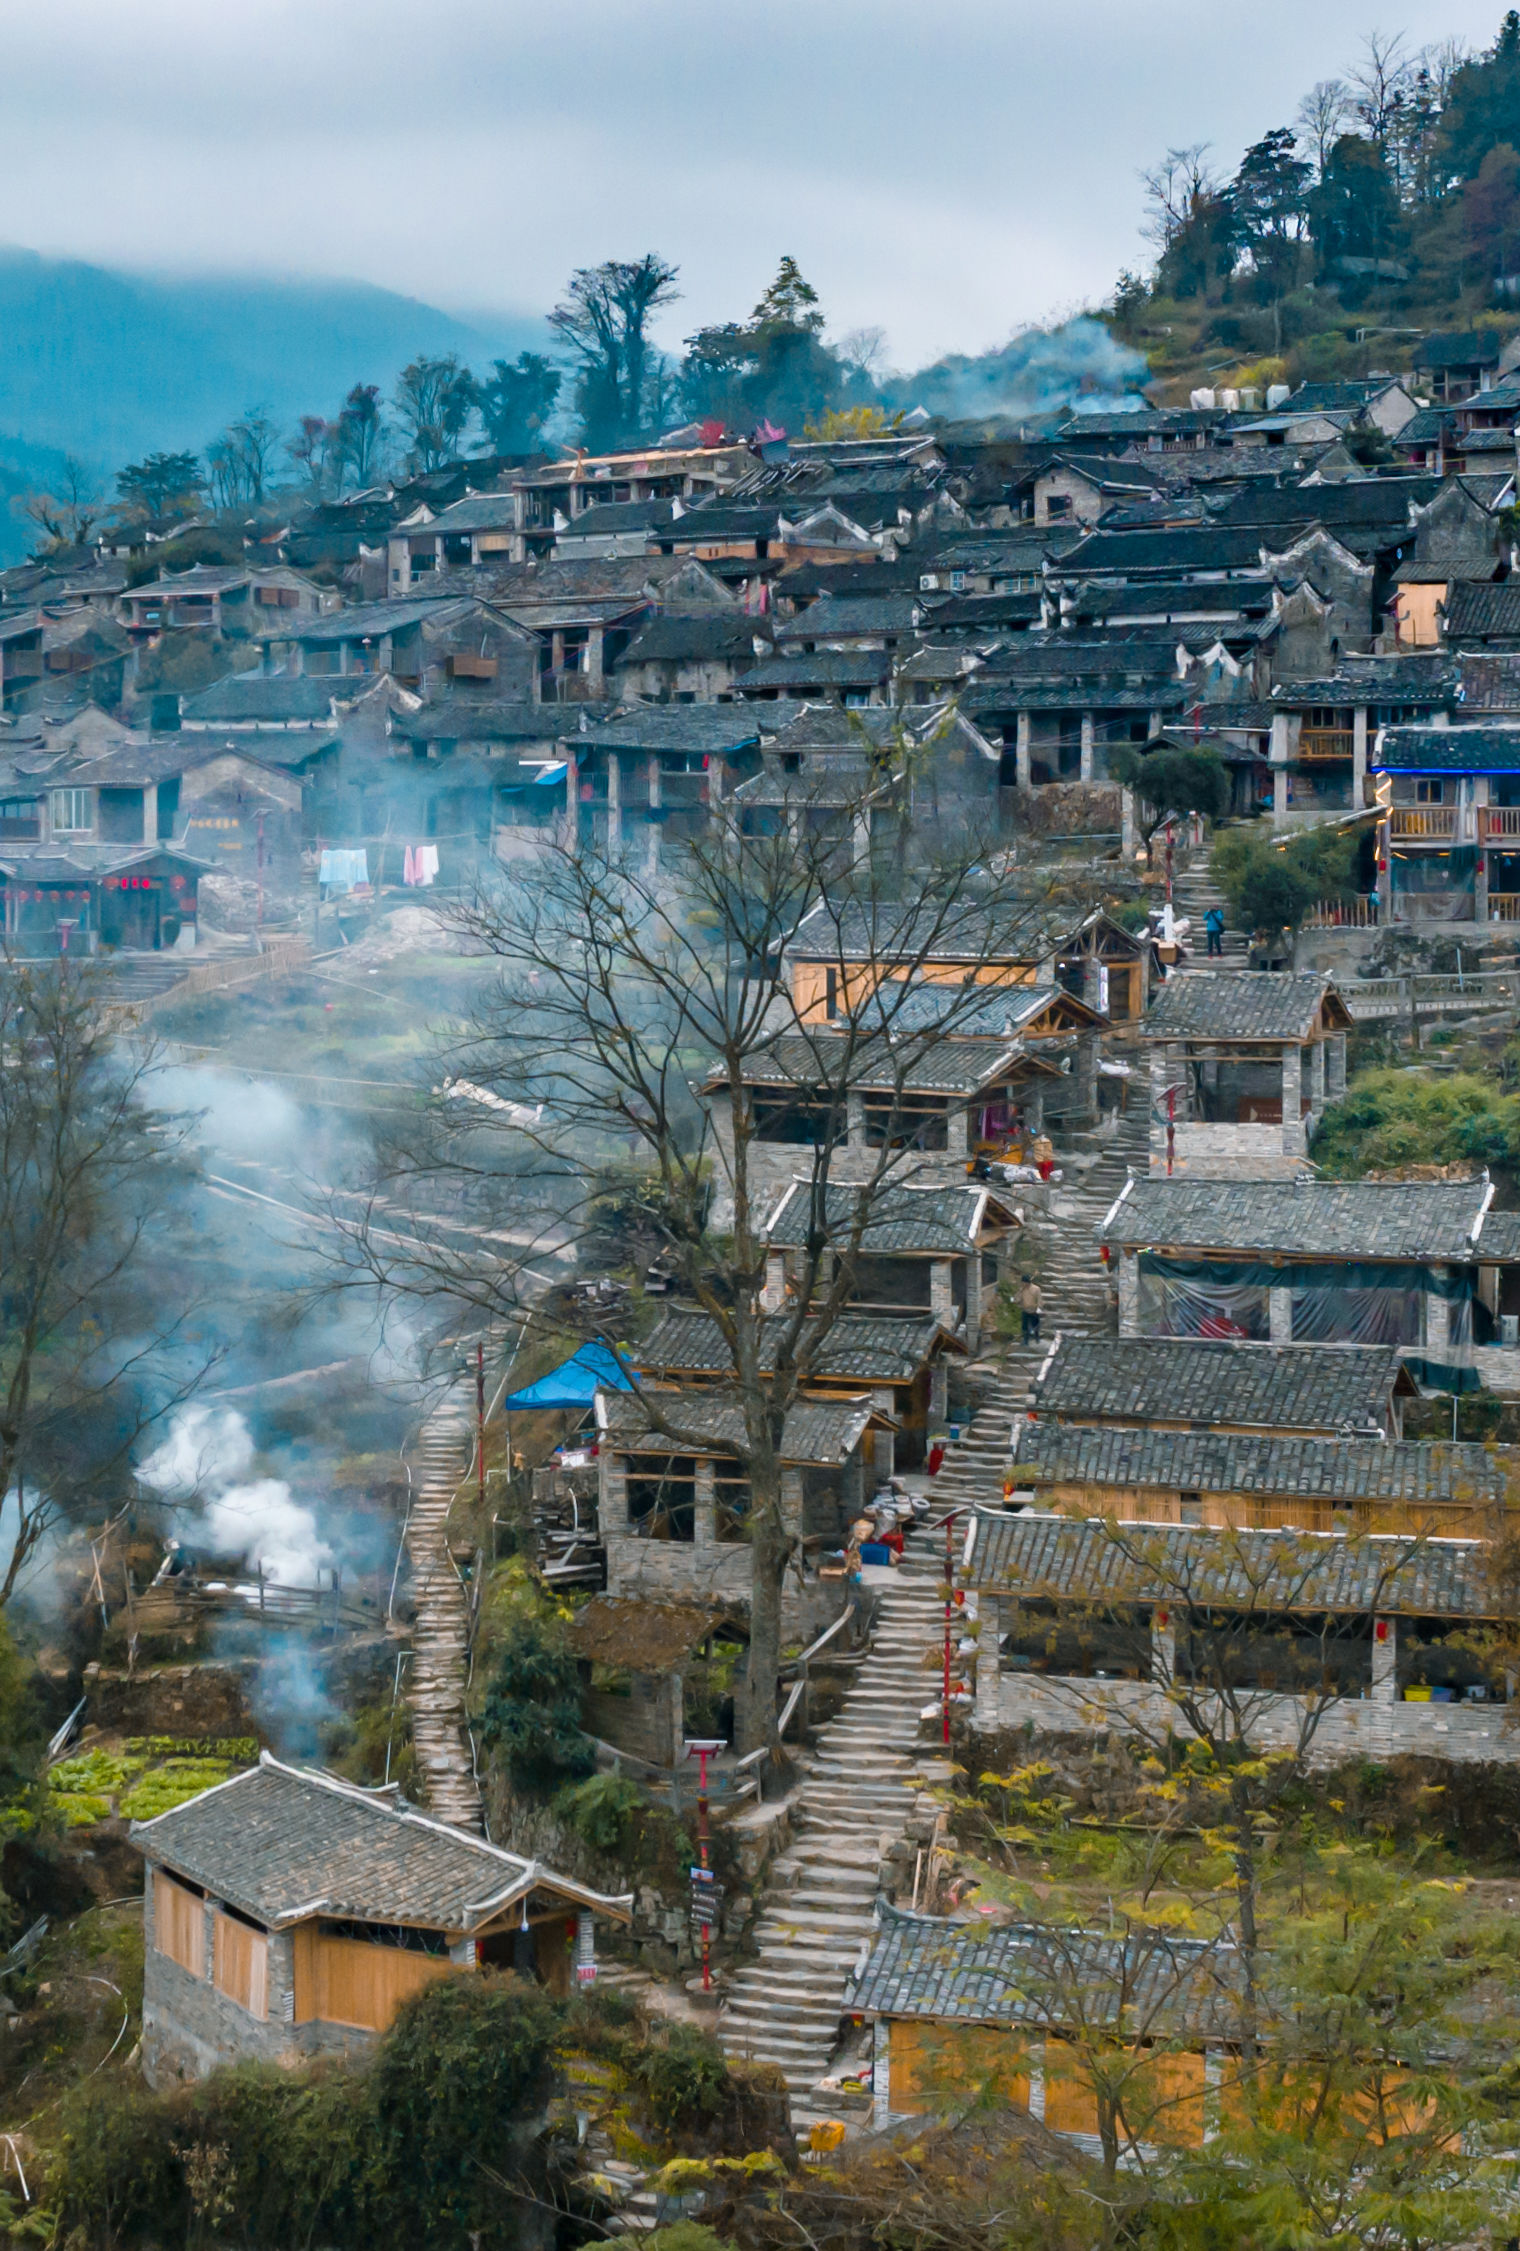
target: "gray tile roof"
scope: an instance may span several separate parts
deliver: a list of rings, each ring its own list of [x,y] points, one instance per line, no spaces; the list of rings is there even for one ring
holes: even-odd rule
[[[977,1509],[963,1579],[977,1590],[1035,1598],[1118,1603],[1166,1598],[1172,1605],[1359,1614],[1377,1612],[1472,1618],[1491,1616],[1505,1597],[1489,1580],[1486,1543],[1394,1535],[1344,1535],[1177,1526],[1079,1519],[1033,1511],[1017,1514]]]
[[[1286,1501],[1298,1498],[1473,1505],[1503,1501],[1509,1488],[1511,1449],[1491,1450],[1479,1444],[1391,1443],[1361,1439],[1092,1427],[1039,1420],[1022,1427],[1014,1458],[1019,1486],[1073,1483],[1120,1488],[1150,1488],[1171,1493],[1255,1494]]]
[[[767,659],[734,678],[737,690],[753,693],[771,689],[787,690],[837,686],[881,686],[889,677],[892,659],[884,649],[864,649],[848,651],[824,650]]]
[[[1284,1345],[1142,1338],[1063,1337],[1035,1390],[1036,1412],[1078,1423],[1187,1423],[1209,1428],[1227,1424],[1262,1431],[1297,1431],[1326,1434],[1383,1432],[1392,1428],[1391,1398],[1403,1372],[1400,1351],[1396,1346]]]
[[[1500,355],[1500,338],[1495,330],[1482,331],[1437,332],[1426,335],[1417,346],[1413,355],[1413,366],[1417,369],[1441,370],[1464,367],[1497,367]]]
[[[618,1902],[405,1806],[390,1792],[373,1792],[276,1762],[266,1752],[259,1766],[155,1818],[131,1824],[130,1838],[150,1861],[166,1867],[269,1927],[324,1916],[465,1932],[489,1920],[504,1903],[540,1884],[623,1913],[627,1902]]]
[[[186,699],[182,707],[185,720],[213,724],[322,724],[331,718],[334,684],[331,679],[297,675],[265,675],[235,674]]]
[[[591,729],[585,737],[570,735],[572,747],[656,752],[671,751],[723,757],[757,745],[767,722],[756,707],[731,704],[628,705]]]
[[[258,638],[297,641],[309,645],[328,645],[356,639],[380,638],[431,620],[448,627],[480,608],[477,602],[445,593],[430,599],[422,595],[361,605],[309,619],[282,620],[278,613],[262,629]]]
[[[884,1186],[866,1194],[866,1221],[859,1248],[866,1254],[964,1255],[990,1233],[1011,1224],[1011,1210],[981,1185],[958,1186]],[[811,1183],[799,1179],[786,1190],[764,1230],[766,1242],[777,1248],[802,1247],[812,1218]],[[824,1192],[824,1227],[829,1239],[847,1243],[857,1222],[862,1190],[828,1182]]]
[[[906,1033],[900,1042],[887,1037],[849,1039],[844,1033],[820,1027],[807,1033],[782,1034],[744,1057],[744,1078],[746,1085],[795,1089],[801,1094],[818,1087],[830,1094],[906,1091],[968,1096],[1012,1073],[1026,1077],[1038,1061],[1024,1052],[1017,1037],[956,1037]]]
[[[1520,770],[1520,725],[1458,725],[1446,728],[1405,726],[1388,727],[1369,748],[1368,765],[1374,771],[1406,772],[1505,773]]]
[[[1051,1925],[959,1923],[911,1914],[883,1901],[872,1951],[843,2004],[847,2013],[873,2017],[1040,2027],[1078,2022],[1089,2032],[1122,2016],[1126,2035],[1192,2032],[1196,2037],[1227,2036],[1239,2021],[1239,1957],[1232,1946],[1141,1927],[1120,1935]]]
[[[954,1342],[933,1316],[913,1314],[892,1315],[845,1312],[834,1322],[818,1349],[809,1374],[819,1380],[901,1384],[911,1382],[942,1345]],[[733,1362],[716,1320],[700,1311],[675,1309],[665,1315],[647,1340],[638,1348],[637,1363],[641,1370],[658,1374],[731,1374]],[[766,1323],[761,1336],[761,1366],[771,1368],[785,1323]]]
[[[695,662],[730,658],[751,665],[756,656],[755,643],[761,621],[740,615],[707,612],[690,615],[664,614],[647,620],[617,662],[621,669],[651,662]]]
[[[1104,1222],[1103,1233],[1109,1242],[1133,1246],[1186,1246],[1199,1249],[1276,1252],[1311,1259],[1472,1260],[1480,1212],[1490,1192],[1486,1178],[1467,1182],[1384,1183],[1305,1179],[1261,1182],[1214,1181],[1138,1178]]]
[[[1141,1027],[1141,1037],[1162,1040],[1234,1040],[1290,1043],[1306,1041],[1315,1029],[1326,994],[1336,989],[1327,975],[1244,971],[1226,975],[1202,972],[1170,977],[1150,1007]]]
[[[1520,1212],[1496,1211],[1491,1209],[1485,1217],[1479,1240],[1479,1257],[1497,1262],[1520,1261]]]
[[[1445,635],[1449,643],[1459,646],[1465,639],[1520,638],[1520,581],[1508,580],[1502,583],[1463,581],[1451,585],[1443,605]]]
[[[785,948],[790,958],[803,961],[962,962],[969,964],[1002,962],[1034,964],[1050,951],[1055,937],[1047,905],[1004,906],[995,915],[973,895],[935,907],[922,907],[909,900],[897,905],[838,899],[822,902],[803,917]]]
[[[742,1400],[715,1389],[648,1387],[640,1393],[610,1390],[597,1393],[597,1422],[608,1446],[637,1451],[741,1452],[745,1445],[745,1415]],[[786,1412],[779,1448],[780,1459],[793,1463],[834,1466],[847,1460],[874,1419],[890,1424],[869,1398],[796,1401]]]
[[[1460,678],[1454,659],[1442,654],[1371,660],[1364,664],[1347,664],[1334,676],[1277,684],[1271,694],[1275,706],[1292,710],[1327,707],[1351,709],[1359,705],[1428,703],[1435,708],[1456,698]]]

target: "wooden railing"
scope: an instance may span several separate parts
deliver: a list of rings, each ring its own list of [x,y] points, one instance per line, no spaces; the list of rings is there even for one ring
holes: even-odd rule
[[[1489,897],[1489,917],[1491,921],[1520,921],[1520,894],[1498,894],[1490,892]]]
[[[1352,729],[1326,728],[1303,728],[1300,733],[1297,756],[1303,761],[1326,760],[1350,760],[1354,752],[1354,733]]]
[[[1320,929],[1337,928],[1376,928],[1379,920],[1377,896],[1373,895],[1360,895],[1348,900],[1318,901],[1305,917],[1303,927]]]
[[[1490,807],[1479,808],[1479,833],[1482,840],[1511,839],[1520,840],[1520,806],[1508,807]]]
[[[1392,807],[1389,814],[1389,833],[1393,840],[1453,840],[1458,834],[1458,808],[1454,806],[1425,806],[1421,807]]]

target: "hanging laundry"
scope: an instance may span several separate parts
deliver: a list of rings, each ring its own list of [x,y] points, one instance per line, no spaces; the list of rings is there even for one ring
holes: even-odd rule
[[[440,863],[438,850],[435,845],[427,844],[416,847],[417,881],[420,885],[430,886],[438,875]]]
[[[417,870],[417,860],[415,848],[407,844],[404,852],[403,875],[403,885],[409,887],[415,886],[420,880]]]
[[[327,849],[322,852],[319,865],[319,883],[328,890],[346,891],[369,882],[366,849]]]

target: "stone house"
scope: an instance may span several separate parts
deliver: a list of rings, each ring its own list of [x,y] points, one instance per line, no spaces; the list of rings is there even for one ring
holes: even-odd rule
[[[144,2074],[155,2087],[199,2078],[222,2066],[251,2061],[298,2067],[326,2054],[362,2051],[386,2030],[404,1998],[439,1978],[497,1965],[537,1979],[561,1995],[595,1975],[594,1919],[628,1922],[633,1900],[602,1894],[411,1808],[393,1785],[376,1791],[278,1762],[265,1752],[258,1766],[153,1819],[132,1823],[130,1839],[145,1860],[145,1969],[142,2046]]]
[[[1096,1077],[1066,1079],[1059,1062],[1026,1047],[1018,1035],[961,1036],[898,1044],[884,1035],[865,1039],[827,1030],[774,1036],[744,1060],[744,1084],[751,1115],[751,1135],[746,1150],[746,1180],[752,1203],[780,1197],[804,1162],[823,1168],[821,1152],[827,1147],[826,1177],[845,1187],[878,1179],[884,1147],[899,1152],[891,1182],[945,1185],[965,1179],[977,1140],[1005,1141],[1042,1129],[1046,1094],[1070,1098],[1085,1113],[1096,1106]],[[715,1077],[704,1085],[714,1142],[712,1225],[732,1224],[734,1188],[733,1111],[726,1080]]]
[[[850,1303],[864,1310],[894,1313],[928,1311],[943,1328],[963,1336],[969,1353],[976,1354],[995,1314],[997,1285],[1011,1272],[1010,1259],[1021,1217],[1010,1198],[976,1182],[958,1186],[894,1185],[874,1194],[855,1258]],[[795,1291],[794,1278],[813,1223],[812,1182],[800,1178],[790,1184],[761,1231],[767,1246],[767,1301],[769,1310],[780,1312]],[[822,1221],[826,1239],[847,1246],[855,1230],[857,1197],[849,1188],[832,1182],[824,1187]]]
[[[925,1460],[929,1427],[945,1419],[950,1361],[966,1358],[966,1344],[930,1313],[846,1310],[838,1316],[815,1351],[809,1348],[810,1330],[805,1326],[800,1345],[809,1350],[807,1388],[814,1397],[852,1400],[865,1392],[896,1428],[875,1433],[874,1452],[878,1474],[886,1475],[888,1466],[915,1468]],[[698,1311],[679,1307],[666,1314],[640,1349],[639,1359],[644,1375],[684,1386],[720,1387],[732,1382],[733,1362],[716,1320]],[[761,1368],[771,1367],[785,1326],[780,1320],[761,1329]]]
[[[1305,1162],[1310,1140],[1326,1107],[1345,1096],[1346,1041],[1352,1015],[1328,976],[1249,971],[1229,973],[1197,971],[1167,980],[1138,1029],[1150,1053],[1150,1170],[1171,1173],[1174,1164],[1196,1177],[1255,1179],[1292,1178]]]
[[[1472,1362],[1482,1233],[1494,1190],[1486,1175],[1469,1181],[1386,1183],[1301,1178],[1289,1181],[1130,1179],[1099,1231],[1106,1256],[1117,1266],[1120,1336],[1235,1337],[1275,1342],[1378,1343],[1397,1346],[1421,1383],[1448,1390],[1472,1389],[1478,1381]]]
[[[1468,1648],[1463,1635],[1500,1617],[1502,1604],[1484,1541],[1335,1531],[1240,1529],[978,1509],[968,1535],[962,1579],[976,1593],[980,1629],[974,1724],[990,1733],[1020,1727],[1060,1734],[1190,1735],[1186,1704],[1210,1705],[1229,1681],[1228,1731],[1260,1753],[1301,1750],[1311,1766],[1408,1755],[1485,1763],[1520,1759],[1520,1733],[1504,1724],[1509,1683]]]
[[[951,838],[961,845],[995,841],[1000,818],[999,784],[1001,755],[995,743],[961,713],[950,708],[846,711],[815,703],[774,717],[764,701],[749,704],[765,735],[758,772],[734,791],[734,809],[743,835],[808,835],[836,841],[838,873],[866,856],[873,837],[887,837],[910,853]]]
[[[1055,1341],[1033,1386],[1030,1424],[1037,1428],[1204,1433],[1296,1439],[1344,1438],[1388,1443],[1401,1437],[1404,1401],[1419,1394],[1396,1345],[1285,1345],[1194,1338],[1062,1336]]]
[[[747,1615],[752,1585],[749,1480],[736,1451],[743,1439],[743,1409],[734,1394],[710,1387],[644,1386],[638,1392],[598,1391],[595,1408],[599,1450],[598,1516],[610,1598],[713,1603],[738,1619]],[[839,1562],[850,1523],[891,1467],[892,1417],[866,1394],[797,1400],[787,1413],[780,1442],[783,1521],[799,1546],[800,1570],[789,1571],[782,1607],[786,1637],[809,1639],[843,1610],[849,1587]]]
[[[1380,729],[1410,725],[1444,727],[1460,705],[1458,668],[1445,654],[1414,654],[1346,661],[1334,675],[1276,683],[1271,689],[1271,737],[1269,753],[1274,827],[1286,827],[1364,809],[1376,800],[1368,766]]]
[[[1427,334],[1416,347],[1411,364],[1416,378],[1422,378],[1428,393],[1443,404],[1453,404],[1493,387],[1500,365],[1501,341],[1495,330]]]
[[[1037,524],[1076,522],[1096,524],[1107,510],[1125,501],[1153,500],[1162,489],[1162,479],[1151,466],[1117,456],[1088,456],[1072,453],[1059,455],[1035,473],[1032,482],[1033,521]]]
[[[746,616],[704,612],[688,615],[668,613],[645,620],[612,668],[618,695],[658,703],[714,702],[730,697],[737,676],[770,653],[771,643],[761,620]]]
[[[582,1680],[581,1725],[595,1739],[656,1768],[675,1768],[684,1758],[683,1744],[688,1731],[688,1689],[701,1693],[714,1650],[743,1640],[743,1628],[726,1618],[722,1607],[705,1601],[666,1603],[598,1594],[577,1612],[567,1631],[567,1643],[579,1662]],[[701,1714],[691,1733],[709,1733]]]
[[[272,627],[305,622],[340,608],[341,596],[287,565],[251,570],[244,566],[197,565],[128,590],[119,597],[120,622],[134,636],[151,638],[166,630],[199,628],[228,638],[263,639]]]
[[[1397,724],[1380,728],[1368,757],[1369,796],[1381,810],[1377,879],[1380,920],[1405,923],[1488,923],[1520,919],[1520,726],[1505,723],[1442,725],[1439,712],[1433,725]]]
[[[538,696],[538,644],[533,634],[498,610],[474,599],[446,596],[363,604],[311,622],[261,632],[266,667],[314,677],[386,674],[411,691],[429,698],[461,692],[532,701]]]

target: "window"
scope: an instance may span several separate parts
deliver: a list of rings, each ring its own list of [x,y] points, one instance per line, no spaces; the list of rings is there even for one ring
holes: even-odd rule
[[[838,1146],[846,1137],[846,1112],[843,1098],[835,1105],[788,1101],[783,1097],[767,1097],[756,1095],[753,1104],[753,1128],[756,1141],[806,1147]]]
[[[1420,804],[1440,804],[1444,802],[1443,792],[1444,784],[1440,779],[1423,779],[1416,782],[1416,802]]]
[[[91,826],[88,790],[80,788],[63,788],[52,791],[52,826],[56,833],[87,832]]]
[[[637,1537],[654,1540],[688,1542],[694,1541],[696,1458],[676,1455],[642,1455],[627,1457],[626,1484],[628,1526]]]
[[[948,1144],[946,1107],[942,1098],[905,1095],[896,1101],[867,1098],[864,1108],[867,1145],[872,1146],[911,1146],[926,1150],[945,1150]]]
[[[749,1479],[734,1462],[719,1460],[715,1466],[715,1533],[718,1543],[741,1544],[750,1540],[751,1487]]]
[[[1203,1523],[1202,1508],[1202,1498],[1200,1493],[1184,1491],[1179,1494],[1179,1522],[1184,1525],[1199,1526]]]
[[[838,972],[834,966],[827,966],[825,972],[825,1015],[828,1020],[835,1020],[838,1015]]]

